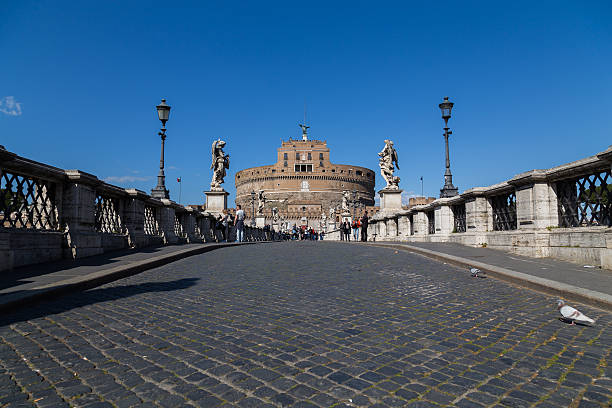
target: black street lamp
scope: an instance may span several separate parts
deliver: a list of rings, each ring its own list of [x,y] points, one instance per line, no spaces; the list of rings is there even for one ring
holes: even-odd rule
[[[454,104],[448,100],[448,97],[444,97],[444,101],[438,105],[442,113],[442,117],[445,122],[444,132],[446,156],[446,168],[444,176],[445,182],[443,187],[440,191],[440,198],[451,197],[458,195],[458,188],[453,185],[452,180],[452,174],[450,168],[449,148],[448,139],[453,132],[449,130],[448,121],[451,116],[451,111]]]
[[[161,149],[160,168],[157,185],[152,191],[151,197],[162,199],[169,199],[169,190],[166,189],[165,185],[164,162],[164,148],[166,136],[166,129],[165,125],[168,120],[171,107],[166,104],[166,100],[162,99],[161,103],[156,106],[159,119],[162,123],[161,131],[157,134],[161,137]]]
[[[251,225],[254,226],[255,226],[255,217],[254,204],[256,200],[256,194],[254,190],[253,190],[250,195],[251,195],[250,202],[251,200],[252,208],[252,218]]]

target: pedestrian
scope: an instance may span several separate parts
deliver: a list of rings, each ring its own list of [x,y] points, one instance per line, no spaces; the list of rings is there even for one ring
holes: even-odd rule
[[[367,211],[366,210],[361,220],[361,241],[363,242],[367,242],[367,234],[368,224],[369,220]]]
[[[236,221],[235,223],[236,225],[236,242],[243,242],[244,240],[244,226],[245,212],[241,209],[241,205],[237,205],[237,209],[235,217]]]
[[[359,235],[358,237],[359,232],[359,228],[360,224],[359,219],[354,219],[351,224],[352,228],[353,239],[356,243],[359,239]]]
[[[351,228],[349,223],[348,220],[345,220],[344,223],[344,228],[345,240],[349,242],[350,242],[350,234]]]
[[[228,212],[227,209],[224,209],[221,221],[222,221],[222,228],[223,242],[227,242],[227,241],[229,237],[229,231],[230,217]]]

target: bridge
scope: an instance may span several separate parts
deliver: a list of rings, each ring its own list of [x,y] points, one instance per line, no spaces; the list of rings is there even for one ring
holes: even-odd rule
[[[554,169],[531,172],[492,187],[469,190],[456,197],[405,210],[382,209],[370,222],[369,243],[335,242],[337,231],[331,231],[325,241],[282,241],[258,228],[247,228],[248,243],[217,243],[213,214],[99,181],[94,175],[35,162],[0,149],[1,202],[0,257],[3,281],[0,293],[0,406],[61,407],[194,407],[357,407],[607,406],[612,400],[612,371],[608,363],[612,349],[612,273],[604,265],[612,247],[608,198],[612,147],[598,155]],[[591,327],[562,322],[554,302],[560,295],[597,322]],[[470,277],[469,266],[476,266],[487,273],[481,278]]]

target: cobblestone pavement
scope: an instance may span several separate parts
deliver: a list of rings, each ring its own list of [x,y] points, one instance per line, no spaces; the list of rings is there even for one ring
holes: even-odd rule
[[[281,406],[304,407],[488,406],[589,407],[609,406],[612,399],[612,366],[607,365],[612,347],[612,314],[576,304],[584,312],[598,321],[592,328],[560,322],[553,298],[492,279],[471,278],[466,271],[399,250],[328,242],[292,242],[229,248],[189,258],[88,291],[34,306],[0,319],[0,406],[79,407]]]

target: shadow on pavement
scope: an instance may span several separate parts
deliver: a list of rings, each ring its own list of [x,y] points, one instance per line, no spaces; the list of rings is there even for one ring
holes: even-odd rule
[[[53,300],[40,302],[35,305],[25,306],[13,312],[4,312],[0,319],[0,327],[14,323],[47,316],[53,314],[61,313],[73,309],[97,303],[116,300],[144,293],[159,292],[165,292],[185,289],[195,285],[199,278],[186,278],[177,280],[164,282],[150,282],[132,285],[117,286],[95,289],[91,289],[83,292],[79,292]]]
[[[51,274],[57,272],[64,271],[69,275],[73,269],[82,268],[93,268],[101,266],[106,267],[121,261],[121,257],[138,253],[147,254],[158,252],[165,247],[158,246],[134,249],[123,249],[83,258],[73,259],[65,259],[49,262],[29,265],[16,268],[11,271],[2,271],[2,280],[0,283],[0,290],[9,288],[31,282],[28,278]]]

